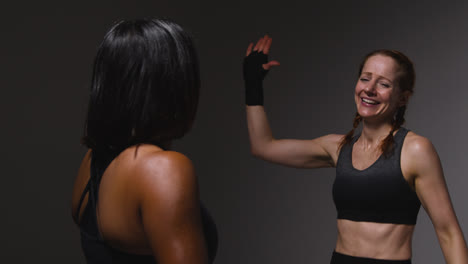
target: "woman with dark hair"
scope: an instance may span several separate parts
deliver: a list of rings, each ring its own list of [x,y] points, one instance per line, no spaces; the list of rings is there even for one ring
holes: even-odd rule
[[[106,34],[95,57],[88,111],[83,142],[89,149],[81,164],[74,186],[72,198],[72,212],[74,220],[80,228],[82,247],[88,263],[201,263],[211,263],[215,257],[217,245],[217,234],[214,222],[200,203],[194,168],[190,160],[181,153],[169,150],[172,141],[183,136],[190,130],[196,114],[200,84],[198,60],[192,39],[179,25],[167,20],[141,19],[119,22]]]
[[[359,68],[359,75],[355,88],[354,98],[356,105],[356,113],[353,123],[353,129],[345,135],[332,134],[310,140],[275,139],[272,135],[264,109],[262,82],[269,68],[280,64],[276,61],[268,61],[267,55],[272,41],[271,37],[265,36],[256,43],[248,46],[244,63],[244,77],[246,89],[247,119],[252,154],[262,159],[291,167],[306,168],[336,167],[336,176],[333,188],[333,197],[338,214],[337,218],[338,236],[335,249],[332,255],[331,264],[399,263],[404,264],[411,263],[411,240],[421,203],[433,222],[441,247],[447,263],[468,264],[468,250],[449,197],[440,161],[435,149],[429,140],[403,127],[405,110],[409,98],[412,94],[415,81],[415,73],[412,62],[402,53],[394,50],[379,50],[372,52],[365,57]],[[355,133],[360,123],[363,127],[359,133]]]

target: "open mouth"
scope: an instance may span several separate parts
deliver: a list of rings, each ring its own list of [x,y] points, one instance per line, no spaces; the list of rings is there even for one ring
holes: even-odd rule
[[[367,103],[365,104],[376,105],[380,104],[380,102],[376,101],[366,98],[361,98],[362,102]]]

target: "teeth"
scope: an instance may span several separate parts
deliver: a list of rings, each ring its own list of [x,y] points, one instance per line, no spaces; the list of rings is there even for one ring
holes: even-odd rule
[[[362,98],[362,101],[369,104],[374,104],[375,105],[379,103],[376,101],[364,98]]]

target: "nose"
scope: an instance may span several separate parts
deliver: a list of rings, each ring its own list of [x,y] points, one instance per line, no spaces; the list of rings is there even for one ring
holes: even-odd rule
[[[369,82],[364,88],[364,92],[365,90],[366,94],[371,95],[375,94],[376,83],[374,82]]]

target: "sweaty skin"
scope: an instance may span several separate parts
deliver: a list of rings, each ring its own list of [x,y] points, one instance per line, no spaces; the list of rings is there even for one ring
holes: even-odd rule
[[[402,148],[400,165],[404,178],[417,195],[422,205],[431,219],[440,243],[446,262],[452,264],[468,264],[468,250],[451,202],[445,181],[440,160],[434,147],[428,139],[409,131],[406,137]],[[362,134],[354,146],[352,155],[353,165],[356,169],[365,169],[375,162],[381,154],[380,143],[392,130],[392,122],[396,109],[407,104],[410,93],[401,93],[397,85],[398,69],[396,62],[392,58],[381,55],[374,55],[367,60],[362,70],[362,74],[356,84],[354,97],[357,111],[362,118]],[[339,147],[344,135],[331,134],[310,140],[274,139],[263,105],[254,106],[246,106],[247,122],[252,154],[261,159],[286,166],[301,168],[314,168],[335,167],[340,151]],[[402,260],[411,258],[411,242],[414,229],[413,225],[361,222],[341,219],[337,221],[338,236],[335,250],[346,255],[379,259]],[[250,44],[247,49],[246,57],[253,51],[268,53],[272,42],[271,37],[265,36],[254,45]],[[264,70],[279,65],[278,61],[271,61],[263,65]]]
[[[185,263],[208,264],[208,258],[201,220],[197,183],[192,163],[188,158],[178,152],[170,151],[164,151],[155,145],[141,145],[128,148],[115,158],[103,174],[99,190],[99,198],[97,206],[98,228],[106,243],[115,248],[128,253],[137,254],[153,255],[158,263],[180,264]],[[90,176],[90,164],[91,150],[84,158],[74,185],[72,200],[72,209],[74,221],[78,224],[89,196],[86,196],[80,211],[80,215],[76,215],[79,199]]]

